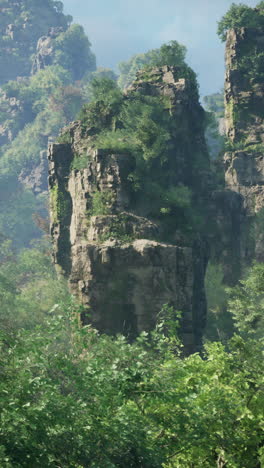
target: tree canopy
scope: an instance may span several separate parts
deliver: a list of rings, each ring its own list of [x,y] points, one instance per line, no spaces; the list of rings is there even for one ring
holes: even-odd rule
[[[155,468],[208,468],[229,466],[233,468],[255,468],[264,462],[261,448],[263,419],[263,401],[262,388],[263,364],[261,344],[253,340],[245,341],[239,336],[235,336],[226,348],[220,343],[207,344],[202,357],[198,354],[182,358],[180,345],[175,338],[175,326],[171,329],[170,310],[166,307],[155,331],[150,335],[143,333],[133,344],[129,344],[123,336],[112,338],[99,334],[89,326],[80,329],[76,318],[80,310],[72,303],[55,306],[46,322],[30,331],[21,330],[15,335],[6,331],[1,331],[1,395],[0,406],[2,422],[0,429],[0,463],[3,468],[29,467],[66,468],[106,467],[113,468]]]
[[[218,23],[218,34],[222,41],[226,41],[226,34],[229,29],[232,29],[244,27],[255,28],[264,26],[264,2],[262,1],[255,7],[257,8],[252,8],[247,5],[242,3],[238,4],[233,3],[228,11],[222,18]]]
[[[143,54],[139,54],[135,55],[127,62],[123,62],[119,64],[120,74],[118,82],[121,88],[126,88],[132,83],[135,78],[137,71],[147,66],[151,67],[168,65],[169,66],[176,66],[183,67],[185,63],[186,47],[175,40],[163,45],[158,49],[154,49],[147,52]]]

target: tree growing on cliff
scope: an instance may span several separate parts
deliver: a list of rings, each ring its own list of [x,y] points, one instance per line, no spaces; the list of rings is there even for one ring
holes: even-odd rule
[[[126,62],[122,62],[119,64],[120,74],[118,82],[121,89],[126,88],[132,83],[135,78],[137,71],[143,68],[148,67],[153,67],[157,66],[160,67],[165,65],[172,66],[176,66],[183,67],[185,63],[185,58],[187,50],[185,46],[181,44],[174,40],[162,45],[159,49],[154,49],[147,52],[143,54],[137,54],[133,56],[130,60]]]
[[[258,4],[256,8],[252,8],[243,3],[237,4],[233,3],[228,11],[222,18],[218,23],[218,34],[223,42],[226,40],[226,34],[229,29],[234,29],[244,27],[252,28],[263,27],[264,25],[264,3],[263,1]]]
[[[54,42],[55,52],[54,64],[59,65],[71,72],[73,81],[82,79],[82,78],[87,71],[93,72],[96,68],[96,61],[95,56],[90,49],[91,44],[88,39],[84,31],[83,27],[77,24],[73,24],[64,32],[57,37]]]

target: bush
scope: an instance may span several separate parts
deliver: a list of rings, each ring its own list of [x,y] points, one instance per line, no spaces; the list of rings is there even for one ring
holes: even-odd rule
[[[0,430],[0,462],[2,467],[43,467],[82,468],[86,467],[175,468],[194,466],[200,468],[212,468],[226,464],[235,467],[255,468],[259,464],[263,418],[263,401],[261,387],[263,364],[261,357],[261,345],[253,340],[246,342],[238,336],[234,337],[227,350],[219,343],[207,344],[202,358],[197,354],[183,358],[179,357],[180,349],[174,335],[177,325],[177,314],[166,308],[155,331],[149,335],[144,333],[131,345],[121,336],[113,338],[98,334],[91,326],[80,327],[76,316],[83,310],[70,303],[56,306],[57,316],[52,316],[41,326],[29,331],[21,330],[16,334],[1,333],[1,395],[0,406],[2,422]]]

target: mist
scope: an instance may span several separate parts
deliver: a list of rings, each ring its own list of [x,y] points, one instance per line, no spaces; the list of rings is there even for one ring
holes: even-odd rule
[[[224,78],[224,47],[217,35],[217,23],[226,12],[232,3],[232,0],[135,0],[131,3],[127,0],[99,0],[92,2],[85,0],[64,0],[65,12],[73,15],[74,21],[83,25],[95,51],[98,66],[108,67],[118,70],[118,62],[127,60],[134,54],[144,52],[150,49],[158,47],[163,43],[174,39],[188,47],[187,61],[198,75],[201,95],[205,95],[218,91],[223,88]],[[250,6],[256,6],[257,0],[249,0],[244,3]]]

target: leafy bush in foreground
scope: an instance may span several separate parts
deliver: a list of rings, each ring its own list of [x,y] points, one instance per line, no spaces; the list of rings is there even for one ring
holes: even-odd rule
[[[207,467],[256,468],[260,466],[261,430],[263,426],[263,394],[261,390],[263,367],[260,344],[253,340],[246,342],[239,336],[232,338],[227,351],[221,343],[207,344],[203,358],[197,354],[184,358],[179,357],[176,339],[164,335],[165,323],[160,323],[151,335],[143,334],[131,345],[121,336],[114,338],[99,334],[89,326],[81,328],[75,318],[79,311],[70,304],[61,308],[61,315],[49,319],[46,324],[29,331],[21,330],[17,336],[2,334],[1,347],[1,396],[0,463],[3,468],[30,467],[94,468],[137,467],[152,468]]]

